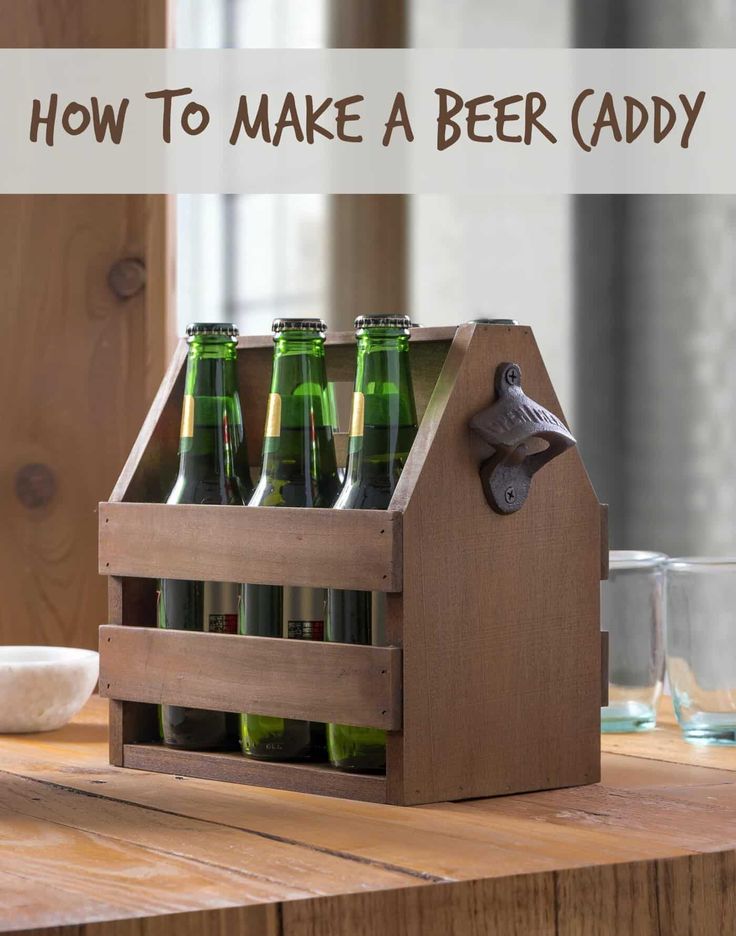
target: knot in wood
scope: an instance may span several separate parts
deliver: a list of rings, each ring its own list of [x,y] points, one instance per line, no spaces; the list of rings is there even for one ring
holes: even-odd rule
[[[57,487],[55,474],[49,466],[41,463],[31,463],[23,466],[17,471],[15,481],[15,491],[19,501],[26,508],[32,510],[48,505],[54,497]]]
[[[108,273],[107,281],[112,292],[120,299],[132,298],[143,289],[146,283],[146,267],[142,260],[135,258],[124,258],[113,264]]]

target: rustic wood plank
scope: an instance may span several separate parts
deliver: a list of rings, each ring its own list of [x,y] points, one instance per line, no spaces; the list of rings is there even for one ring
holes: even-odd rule
[[[162,703],[235,712],[251,712],[284,717],[397,730],[401,725],[401,650],[397,648],[169,630],[148,627],[106,626],[100,627],[100,694],[108,698],[136,702]]]
[[[640,862],[439,885],[433,887],[317,899],[284,903],[282,911],[284,936],[419,936],[443,936],[450,932],[471,936],[618,936],[625,933],[647,936],[730,933],[736,910],[736,854],[729,852],[699,856],[689,856],[649,863]]]
[[[96,503],[110,491],[163,373],[168,355],[164,334],[172,319],[170,292],[173,246],[166,220],[169,202],[162,196],[23,196],[3,196],[0,217],[0,276],[4,285],[3,348],[0,389],[6,399],[23,399],[23,407],[11,407],[0,428],[5,478],[0,502],[6,534],[0,546],[0,578],[4,599],[0,615],[0,642],[96,647],[96,628],[105,615],[105,583],[94,573]],[[62,2],[0,0],[0,44],[4,47],[130,48],[165,45],[169,20],[166,0],[133,0],[110,8],[94,0],[66,0]],[[136,295],[119,299],[107,282],[113,264],[131,258],[144,262],[146,284]]]
[[[360,862],[348,853],[326,853],[294,840],[276,836],[270,838],[232,826],[201,821],[163,810],[153,810],[105,796],[107,783],[99,784],[93,807],[86,809],[88,797],[66,787],[23,777],[2,774],[2,806],[15,816],[74,830],[112,841],[123,849],[127,846],[160,853],[165,859],[172,857],[219,868],[242,876],[242,903],[249,903],[343,892],[347,878],[360,873],[363,883],[377,889],[426,883],[423,879],[399,868],[390,868],[378,862]]]
[[[44,881],[54,888],[76,896],[80,906],[76,919],[72,910],[68,921],[79,924],[89,917],[94,921],[96,913],[109,918],[149,916],[161,913],[263,903],[272,892],[273,886],[214,863],[196,862],[165,851],[120,841],[113,836],[88,833],[55,821],[37,820],[4,807],[0,808],[0,822],[3,847],[0,851],[0,873],[21,873],[24,877]],[[0,907],[0,927],[6,931],[20,922],[16,913],[8,920]],[[44,904],[43,889],[35,885],[33,889]],[[29,924],[39,917],[31,910]]]
[[[513,803],[528,801],[528,796],[492,800],[497,809],[492,816],[445,804],[411,810],[216,783],[111,768],[105,763],[104,738],[95,747],[78,725],[53,734],[60,739],[54,742],[38,738],[0,739],[0,751],[11,772],[107,796],[155,809],[175,810],[178,814],[301,842],[315,848],[350,852],[362,860],[380,861],[423,876],[442,878],[497,876],[580,865],[651,858],[687,853],[690,832],[697,823],[683,825],[679,845],[674,845],[669,830],[662,841],[653,833],[637,830],[635,820],[629,830],[594,822],[596,803],[591,814],[585,803],[578,804],[578,790],[559,791],[567,799],[555,802],[555,810],[543,808],[549,794],[538,794],[529,813],[518,812]],[[669,770],[669,785],[684,786],[704,774],[709,782],[721,772],[654,764],[654,768]],[[640,772],[638,758],[617,758],[632,763],[620,786],[635,789]],[[571,814],[568,822],[547,821],[557,810]],[[643,789],[641,803],[645,808],[652,791]],[[700,803],[707,803],[709,791],[705,785]],[[99,714],[90,713],[95,726],[99,726]],[[100,702],[89,708],[100,710]],[[714,828],[723,828],[719,819]]]
[[[599,909],[610,910],[611,932],[630,932],[626,921],[644,919],[641,908],[650,906],[649,871],[642,877],[635,863],[645,860],[661,880],[671,874],[680,894],[696,888],[696,900],[681,911],[684,920],[707,921],[706,910],[724,899],[717,892],[729,873],[719,857],[695,874],[689,864],[653,865],[654,858],[687,857],[694,848],[718,848],[733,838],[736,780],[731,772],[667,764],[633,757],[607,756],[604,765],[612,778],[602,786],[490,800],[484,803],[442,804],[412,810],[114,769],[105,764],[104,741],[79,729],[101,727],[105,704],[94,700],[77,724],[44,736],[0,739],[0,806],[102,837],[104,847],[123,848],[122,839],[148,849],[248,873],[266,869],[274,900],[285,900],[278,912],[293,933],[342,934],[354,923],[358,932],[432,934],[450,919],[463,924],[462,932],[520,932],[550,914],[566,921],[557,932],[594,933]],[[329,878],[328,855],[336,874],[322,892],[332,896],[315,901],[294,895],[293,887],[306,885],[310,872],[291,877],[304,860],[318,885],[322,860]],[[425,883],[432,896],[427,903],[395,889],[391,878],[407,876],[406,884]],[[85,794],[82,808],[76,807],[73,790]],[[210,902],[211,888],[191,894]],[[463,879],[445,889],[442,879]],[[9,796],[6,773],[14,774]],[[38,888],[29,878],[23,887]]]
[[[490,821],[498,822],[502,826],[519,818],[533,816],[538,823],[559,829],[565,828],[586,829],[618,834],[630,841],[637,840],[659,846],[661,854],[674,854],[685,840],[691,851],[711,851],[727,848],[736,848],[736,786],[731,782],[709,786],[705,784],[681,789],[672,782],[653,793],[640,787],[625,789],[594,785],[569,791],[551,791],[503,802],[498,809],[492,800],[453,805],[453,810],[468,816],[477,816],[481,813]],[[725,828],[721,828],[712,821],[716,810]]]
[[[413,347],[430,343],[444,343],[448,349],[457,331],[457,325],[444,326],[413,327],[411,331],[411,342]],[[327,358],[340,346],[344,346],[355,352],[356,344],[355,333],[351,330],[331,330],[327,332],[325,343]],[[238,348],[246,350],[257,349],[273,349],[273,335],[241,335],[238,339]]]
[[[723,783],[728,785],[736,782],[732,772],[713,767],[676,764],[619,754],[602,753],[602,783],[610,788],[623,789],[657,789],[667,787],[697,787]]]
[[[187,752],[167,748],[159,744],[127,744],[124,749],[124,763],[126,767],[202,779],[215,779],[242,784],[378,803],[386,803],[386,782],[384,777],[337,771],[326,766],[294,763],[276,764],[248,759],[237,753]]]
[[[175,892],[174,877],[189,910],[172,924],[199,934],[200,914],[226,913],[213,907],[228,902],[228,873],[245,879],[239,899],[273,911],[291,936],[340,936],[344,933],[425,936],[451,931],[483,934],[545,931],[549,918],[558,922],[552,933],[584,934],[728,932],[733,896],[733,863],[736,850],[736,776],[732,770],[672,764],[635,756],[605,755],[602,785],[482,801],[407,809],[113,768],[106,764],[104,727],[105,703],[95,698],[73,725],[47,735],[0,737],[0,829],[22,839],[21,861],[0,863],[0,893],[17,895],[2,906],[35,926],[110,919],[109,900],[115,900],[122,933],[154,933],[162,922],[152,904],[165,905]],[[146,884],[143,900],[131,908],[140,882],[126,871],[142,855],[143,868],[153,855],[158,869]],[[33,851],[33,842],[59,847],[68,867],[57,868],[49,856]],[[658,932],[647,916],[653,906],[662,926]],[[677,737],[676,728],[667,723],[662,731]]]
[[[557,936],[563,932],[556,930],[554,908],[555,883],[553,873],[516,876],[498,879],[441,884],[426,888],[370,893],[284,903],[282,910],[284,936],[427,936],[497,936]]]
[[[326,509],[111,503],[99,504],[99,572],[105,575],[239,582],[384,591],[400,591],[402,582],[401,543],[401,515],[391,511],[335,511]]]
[[[560,417],[562,413],[530,330],[522,326],[468,325],[459,327],[390,507],[403,511],[404,583],[401,614],[389,620],[388,639],[404,647],[404,730],[388,739],[389,801],[408,804],[473,797],[594,782],[599,778],[600,726],[600,508],[576,448],[555,459],[535,476],[530,497],[519,512],[501,517],[487,506],[478,477],[479,457],[470,444],[468,425],[471,417],[489,404],[496,366],[512,360],[521,366],[524,391]]]
[[[130,918],[88,923],[78,926],[73,924],[21,930],[19,936],[173,936],[212,936],[217,933],[229,936],[282,936],[278,904],[264,906],[235,907],[187,913],[163,914],[135,919]]]

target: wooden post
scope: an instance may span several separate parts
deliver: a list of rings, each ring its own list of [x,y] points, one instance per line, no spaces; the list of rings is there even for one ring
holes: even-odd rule
[[[0,201],[0,280],[3,284],[1,389],[4,402],[0,431],[0,509],[5,523],[0,545],[0,584],[4,596],[0,613],[0,643],[42,643],[97,647],[97,626],[106,619],[106,582],[96,574],[96,503],[108,496],[160,381],[171,349],[173,264],[170,201],[160,196],[84,196],[5,196]],[[45,0],[0,0],[0,41],[4,47],[160,47],[168,44],[167,0],[129,0],[118,5],[89,0],[50,3]]]
[[[350,328],[355,316],[361,314],[406,314],[408,301],[407,200],[404,195],[340,195],[332,197],[330,209],[331,226],[330,323],[332,328]],[[337,48],[400,48],[406,45],[407,16],[405,0],[333,0],[331,5],[330,46]]]

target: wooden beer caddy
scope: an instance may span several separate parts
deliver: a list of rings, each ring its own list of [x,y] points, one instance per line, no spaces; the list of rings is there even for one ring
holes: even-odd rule
[[[468,324],[457,327],[415,328],[410,353],[420,428],[388,511],[162,505],[175,474],[187,344],[181,342],[109,502],[99,505],[99,561],[101,574],[109,576],[109,623],[100,629],[100,692],[110,699],[110,760],[113,765],[385,803],[411,805],[586,784],[599,780],[602,645],[599,627],[599,582],[607,570],[606,514],[594,494],[577,448],[571,447],[535,475],[524,507],[504,515],[490,508],[478,473],[483,457],[469,421],[492,403],[499,365],[514,361],[531,401],[563,417],[530,328],[507,324]],[[158,577],[386,591],[388,647],[372,647],[156,629],[155,592]],[[235,753],[187,752],[159,744],[156,703],[162,703],[387,728],[387,775],[349,774],[324,765],[256,762]],[[271,336],[239,339],[239,379],[251,462],[259,461],[271,366]],[[328,380],[352,384],[356,354],[353,333],[329,335],[326,348]],[[338,436],[338,456],[344,461],[345,437]]]

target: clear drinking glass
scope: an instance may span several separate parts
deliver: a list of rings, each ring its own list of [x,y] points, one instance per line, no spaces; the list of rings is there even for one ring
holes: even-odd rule
[[[672,559],[667,566],[667,613],[668,617],[667,668],[676,716],[686,739],[692,743],[736,745],[736,559]]]
[[[665,564],[668,558],[660,553],[636,551],[612,551],[609,555],[609,579],[601,584],[601,602],[602,628],[609,633],[609,705],[601,709],[601,728],[603,732],[633,732],[650,730],[655,727],[657,705],[662,689],[665,656],[663,615]]]

